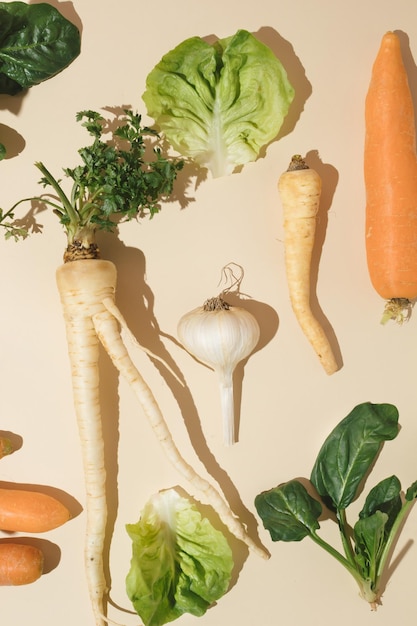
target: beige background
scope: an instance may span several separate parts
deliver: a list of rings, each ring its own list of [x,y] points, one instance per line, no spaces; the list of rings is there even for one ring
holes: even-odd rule
[[[321,443],[336,423],[361,401],[396,403],[403,431],[383,449],[370,484],[395,472],[405,488],[417,478],[416,448],[417,432],[415,356],[417,347],[416,317],[403,327],[379,325],[383,302],[370,286],[364,252],[363,107],[371,67],[385,30],[401,30],[411,82],[417,99],[417,7],[412,0],[294,2],[289,0],[170,2],[78,0],[53,4],[82,27],[83,53],[65,72],[20,98],[0,98],[2,135],[18,154],[1,163],[1,206],[7,208],[19,198],[41,193],[34,161],[41,160],[56,174],[77,162],[76,150],[86,142],[86,133],[74,122],[77,110],[130,105],[145,114],[141,98],[147,74],[164,53],[191,35],[226,37],[242,27],[258,35],[282,60],[298,93],[280,140],[272,143],[263,158],[227,178],[205,180],[186,189],[187,204],[169,203],[154,220],[122,225],[118,238],[100,237],[103,256],[113,260],[119,268],[118,302],[136,336],[180,371],[188,384],[184,390],[131,345],[132,355],[152,388],[184,456],[223,490],[232,508],[272,553],[269,562],[240,549],[234,586],[199,622],[206,625],[266,626],[312,624],[411,625],[415,623],[414,597],[417,566],[417,511],[413,510],[399,541],[383,604],[375,615],[359,597],[354,582],[336,562],[308,539],[298,544],[271,543],[254,511],[255,494],[296,476],[308,476]],[[46,210],[37,217],[43,232],[22,243],[1,242],[2,298],[0,333],[1,363],[0,427],[23,438],[22,449],[1,462],[1,480],[57,488],[84,506],[84,485],[72,400],[64,328],[54,276],[66,242],[57,218]],[[130,561],[130,544],[123,525],[136,520],[149,495],[176,484],[197,496],[167,462],[132,394],[104,357],[102,361],[103,399],[109,480],[111,601],[109,617],[128,626],[139,624],[124,593],[124,580]],[[252,297],[248,304],[262,326],[262,344],[240,372],[240,442],[231,449],[222,446],[217,381],[214,373],[195,362],[176,344],[176,324],[181,315],[218,292],[221,268],[230,261],[240,264],[246,272],[241,290]],[[337,374],[327,377],[301,332],[290,309],[284,271],[281,214],[276,182],[294,152],[307,154],[324,179],[318,253],[315,258],[317,298],[344,366]],[[33,586],[0,589],[1,623],[14,626],[93,625],[83,570],[84,513],[80,512],[67,525],[40,537],[52,570]],[[336,529],[324,521],[322,535],[337,543]],[[192,626],[197,618],[183,616],[180,623]]]

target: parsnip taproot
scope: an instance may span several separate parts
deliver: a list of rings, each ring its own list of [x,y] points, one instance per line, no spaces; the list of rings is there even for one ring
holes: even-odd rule
[[[123,317],[115,303],[117,270],[111,261],[101,259],[95,237],[97,229],[113,230],[112,215],[128,219],[154,214],[159,210],[158,201],[171,193],[180,163],[163,157],[160,148],[155,148],[155,161],[144,162],[143,157],[145,150],[143,135],[150,131],[141,127],[139,116],[127,111],[125,117],[114,132],[114,136],[123,138],[131,147],[120,151],[114,143],[101,140],[105,120],[98,113],[90,111],[77,115],[78,119],[86,119],[85,125],[94,138],[93,146],[79,151],[85,165],[65,172],[74,181],[70,196],[66,195],[61,184],[42,163],[36,163],[43,175],[42,183],[52,188],[58,198],[41,197],[43,201],[53,207],[67,233],[67,245],[64,256],[64,264],[57,268],[56,277],[65,321],[72,380],[74,403],[80,437],[86,485],[86,513],[85,566],[89,593],[96,626],[103,626],[108,620],[106,616],[106,601],[107,583],[104,572],[103,555],[106,532],[107,507],[106,498],[106,474],[99,393],[99,347],[101,342],[119,371],[126,379],[136,395],[157,437],[169,459],[180,473],[205,495],[207,504],[211,504],[230,531],[265,559],[269,554],[250,537],[244,526],[234,514],[219,491],[203,478],[184,460],[175,444],[155,398],[131,359],[122,339],[120,323],[124,326]]]
[[[392,319],[401,322],[409,316],[413,302],[417,297],[417,168],[415,114],[407,73],[402,57],[400,39],[396,33],[388,32],[383,36],[373,67],[365,102],[365,129],[364,170],[366,197],[366,234],[365,238],[368,269],[372,285],[378,294],[387,301],[382,323]]]
[[[283,211],[284,229],[285,265],[290,298],[293,311],[305,335],[312,346],[327,374],[331,375],[337,371],[339,367],[330,343],[323,328],[312,312],[310,303],[311,263],[316,231],[316,223],[320,200],[322,183],[320,176],[314,169],[310,169],[300,155],[294,155],[287,171],[280,176],[278,183],[278,188]]]
[[[43,573],[44,561],[44,556],[42,552],[39,548],[28,544],[13,542],[0,542],[0,586],[19,586],[33,583],[39,579]]]

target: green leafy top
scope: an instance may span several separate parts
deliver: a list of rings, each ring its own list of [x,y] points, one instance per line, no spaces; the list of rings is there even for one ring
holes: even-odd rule
[[[237,167],[256,160],[262,148],[277,136],[294,96],[294,90],[288,79],[285,69],[269,47],[261,42],[248,31],[241,29],[232,36],[217,41],[212,45],[197,36],[189,38],[167,53],[148,75],[143,97],[148,113],[178,152],[193,159],[200,165],[208,168],[215,177],[229,174]]]
[[[161,197],[170,195],[178,172],[183,166],[183,161],[163,156],[160,146],[153,145],[152,160],[145,160],[145,153],[148,147],[145,137],[158,138],[157,132],[141,125],[141,115],[125,108],[122,115],[109,124],[99,112],[88,110],[79,112],[76,117],[93,137],[91,145],[79,149],[82,164],[72,168],[64,168],[65,176],[72,180],[71,192],[67,195],[62,185],[41,162],[35,163],[43,175],[40,182],[45,187],[51,187],[54,194],[46,194],[37,199],[52,207],[66,231],[68,242],[67,259],[96,256],[95,233],[98,229],[113,230],[116,220],[121,219],[129,220],[136,217],[152,216],[159,211]],[[105,141],[104,137],[110,131],[112,140]]]
[[[233,559],[232,552],[223,533],[215,529],[207,518],[203,518],[196,506],[188,498],[180,496],[173,488],[154,495],[146,504],[137,523],[125,526],[132,541],[132,555],[131,566],[126,579],[127,594],[137,612],[146,626],[160,626],[176,619],[185,613],[189,613],[195,616],[202,616],[212,604],[227,592],[233,568]]]
[[[354,526],[350,527],[347,520],[346,508],[353,502],[368,475],[384,441],[395,439],[398,433],[398,410],[394,405],[365,402],[355,407],[329,434],[319,452],[311,474],[311,482],[324,503],[335,512],[343,549],[343,554],[321,538],[317,532],[320,528],[319,519],[323,508],[316,495],[311,495],[300,481],[295,479],[255,496],[255,505],[265,527],[270,533],[272,541],[299,541],[308,536],[344,566],[357,582],[362,596],[375,608],[380,601],[381,581],[391,552],[406,516],[417,496],[417,482],[412,483],[402,498],[400,480],[394,475],[382,480],[370,490]]]

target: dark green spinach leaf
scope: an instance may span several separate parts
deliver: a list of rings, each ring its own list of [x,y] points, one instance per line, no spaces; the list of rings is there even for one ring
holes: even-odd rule
[[[320,527],[318,520],[322,511],[320,502],[310,496],[299,480],[293,480],[258,495],[255,499],[256,509],[273,541],[298,541],[307,536],[344,566],[358,584],[361,596],[375,610],[381,599],[381,581],[386,570],[391,553],[406,517],[417,497],[417,480],[408,488],[403,499],[399,479],[393,475],[379,482],[368,494],[356,524],[352,528],[348,522],[346,509],[356,496],[360,485],[369,471],[384,441],[394,439],[398,433],[398,412],[395,406],[388,404],[372,404],[368,402],[356,406],[332,431],[321,448],[312,471],[311,480],[322,500],[335,511],[343,553],[327,542],[317,531]]]
[[[388,518],[385,527],[385,534],[388,535],[402,507],[401,490],[401,484],[399,480],[396,476],[391,476],[381,481],[371,490],[366,498],[364,505],[358,516],[362,519],[371,516],[378,511],[386,513]]]
[[[293,480],[260,494],[255,499],[255,505],[265,527],[269,531],[273,541],[299,541],[319,528],[318,519],[322,511],[322,506],[317,500],[311,497],[303,485],[298,480]]]
[[[375,580],[377,574],[379,561],[385,545],[386,534],[386,526],[388,519],[388,515],[378,510],[373,515],[358,520],[354,527],[354,537],[356,554],[355,559],[361,569],[361,574],[364,579]]]
[[[25,89],[29,88],[42,82],[57,74],[70,64],[80,54],[80,33],[77,27],[69,21],[55,8],[47,3],[43,3],[30,5],[23,2],[0,2],[0,93],[14,95]]]
[[[398,433],[398,411],[396,407],[390,404],[374,404],[367,402],[355,407],[334,429],[326,439],[319,453],[311,474],[311,481],[328,506],[336,510],[344,509],[355,499],[359,487],[368,472],[378,453],[383,442],[394,439]]]

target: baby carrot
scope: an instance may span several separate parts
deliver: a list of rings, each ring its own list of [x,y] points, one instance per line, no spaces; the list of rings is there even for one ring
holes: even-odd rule
[[[63,524],[69,520],[70,514],[68,510],[63,504],[53,497],[41,492],[15,489],[0,488],[0,529],[5,531],[18,532],[41,533],[51,530]]]
[[[32,583],[39,579],[43,572],[44,557],[42,551],[32,545],[13,543],[0,543],[0,586],[14,586]]]

